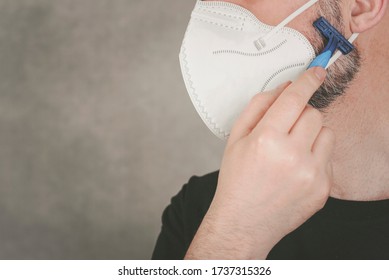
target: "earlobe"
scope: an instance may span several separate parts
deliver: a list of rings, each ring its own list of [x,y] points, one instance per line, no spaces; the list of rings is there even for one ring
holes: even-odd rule
[[[389,0],[352,0],[351,15],[350,26],[352,33],[361,33],[366,31],[370,29],[379,23],[383,17],[386,11]]]

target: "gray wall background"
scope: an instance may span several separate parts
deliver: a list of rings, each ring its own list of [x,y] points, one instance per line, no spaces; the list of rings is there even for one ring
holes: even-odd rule
[[[219,168],[224,144],[210,133],[197,115],[186,93],[179,69],[178,52],[195,0],[0,0],[0,259],[149,259],[160,228],[161,212],[192,174],[201,175]]]

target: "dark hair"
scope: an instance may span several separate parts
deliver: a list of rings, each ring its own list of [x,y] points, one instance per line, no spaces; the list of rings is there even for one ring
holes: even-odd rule
[[[323,111],[338,97],[344,94],[347,89],[356,76],[361,65],[361,57],[357,48],[352,52],[345,56],[340,57],[332,66],[328,68],[328,72],[326,80],[313,96],[309,102],[312,106]],[[340,4],[338,0],[330,0],[326,1],[319,1],[318,17],[323,16],[335,27],[342,33],[344,34],[344,23]],[[318,31],[314,39],[312,38],[316,54],[317,56],[323,50],[327,41]]]

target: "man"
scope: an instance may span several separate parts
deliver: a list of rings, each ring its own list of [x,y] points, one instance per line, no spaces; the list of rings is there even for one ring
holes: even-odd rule
[[[171,204],[164,212],[162,229],[153,254],[153,259],[389,259],[389,112],[387,108],[389,104],[389,15],[387,11],[388,0],[323,0],[292,22],[289,26],[301,32],[308,38],[318,53],[323,47],[323,38],[312,28],[312,22],[322,15],[348,38],[353,33],[360,33],[354,54],[342,57],[327,73],[320,67],[310,69],[294,82],[284,84],[272,91],[256,95],[235,123],[228,141],[220,171],[201,177],[193,177],[172,200]],[[239,5],[249,10],[262,21],[270,25],[275,25],[307,1],[263,0],[230,0],[229,2]]]

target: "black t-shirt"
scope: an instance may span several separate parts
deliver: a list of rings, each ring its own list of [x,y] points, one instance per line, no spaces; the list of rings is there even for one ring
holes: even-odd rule
[[[297,229],[286,236],[276,245],[268,255],[268,259],[382,259],[389,259],[389,200],[373,201],[368,202],[348,201],[329,198],[324,208],[318,212]],[[218,176],[218,171],[201,177],[192,177],[177,195],[172,198],[171,203],[165,210],[162,217],[162,229],[152,255],[152,259],[183,259],[188,248],[212,201],[216,188]]]

